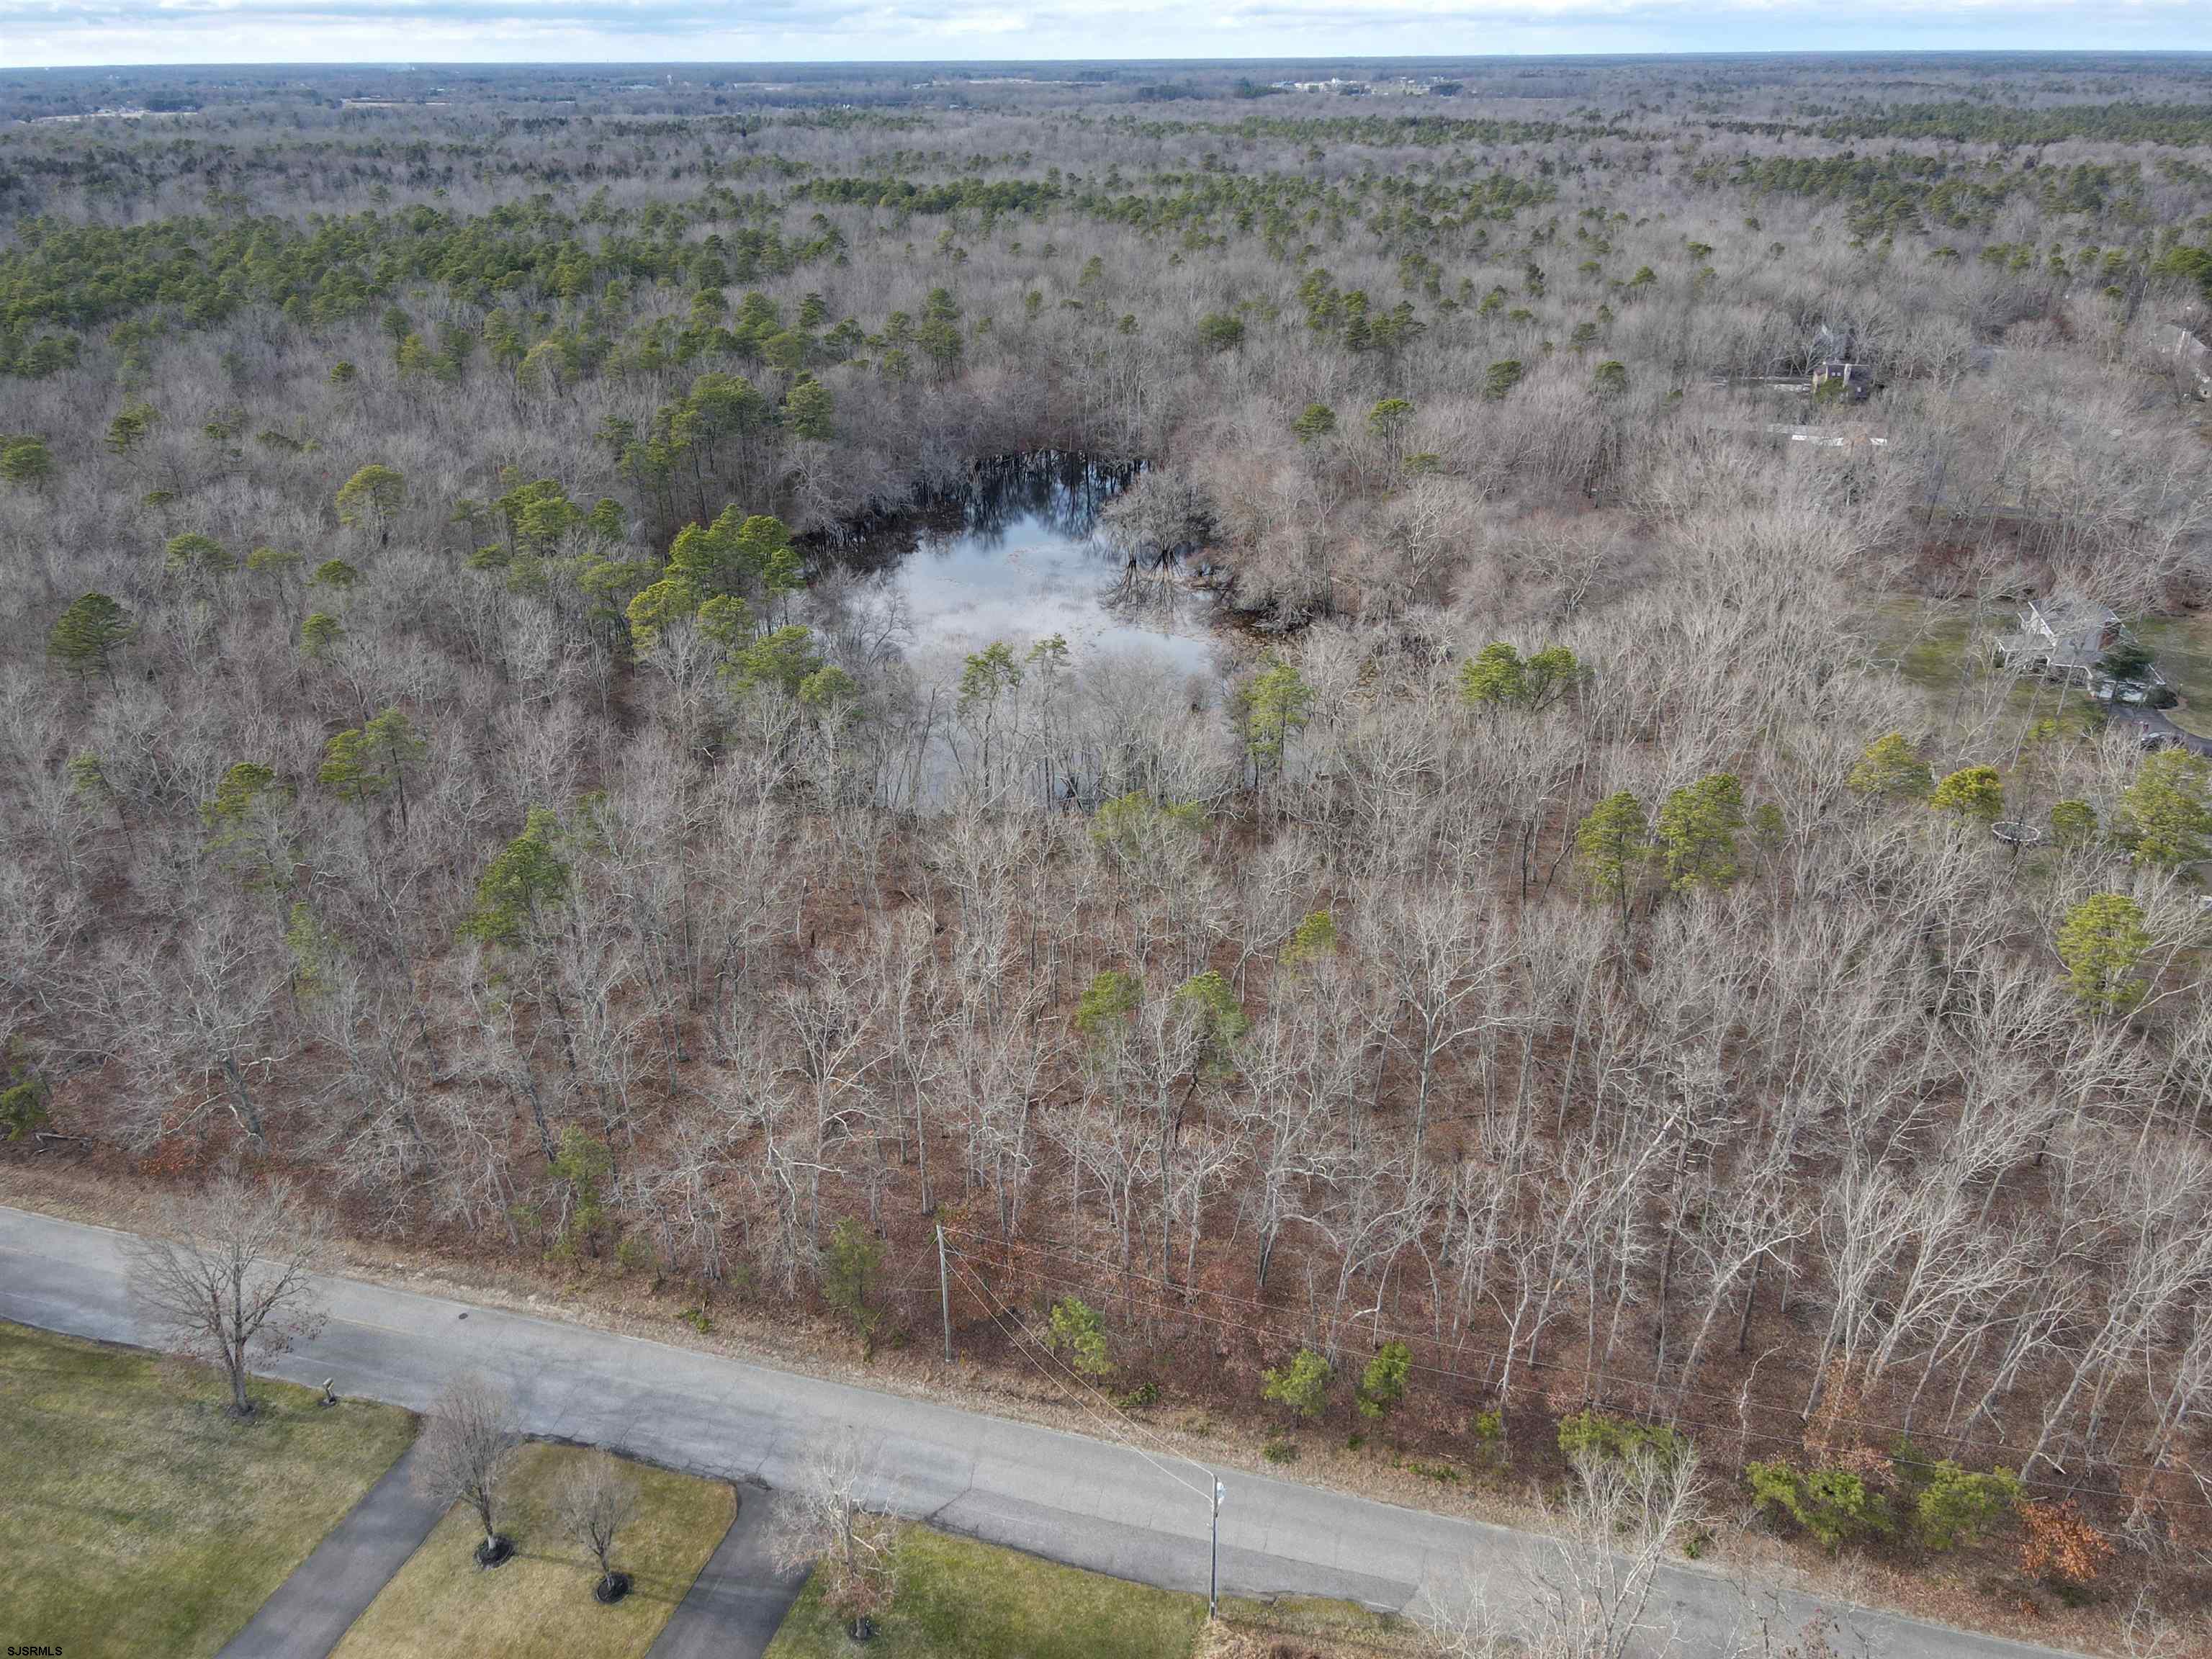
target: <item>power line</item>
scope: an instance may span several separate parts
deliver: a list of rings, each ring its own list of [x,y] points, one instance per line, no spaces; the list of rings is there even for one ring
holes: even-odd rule
[[[1802,1445],[1806,1416],[1792,1408],[1705,1389],[1687,1389],[1680,1397],[1719,1406],[1742,1414],[1757,1411],[1778,1415],[1792,1425],[1792,1432],[1780,1433],[1739,1420],[1732,1423],[1673,1413],[1674,1422],[1725,1437],[1736,1435],[1778,1446]],[[1601,1382],[1650,1391],[1655,1397],[1666,1391],[1657,1383],[1553,1362],[1526,1359],[1512,1362],[1520,1369],[1584,1381],[1589,1387]],[[1228,1330],[1249,1333],[1249,1327],[1190,1306],[1171,1306],[1117,1291],[1130,1307],[1170,1320],[1189,1320]],[[1486,1382],[1474,1374],[1408,1358],[1410,1368],[1462,1384]],[[1904,1437],[1909,1433],[1902,1425],[1838,1413],[1825,1419],[1828,1422]],[[2023,1483],[2051,1492],[2110,1494],[2087,1484],[2028,1476]],[[2018,1449],[1954,1433],[1931,1436],[1960,1449],[2016,1453]],[[1008,1265],[1057,1290],[1080,1291],[1096,1287],[1014,1262]],[[2183,1473],[2179,1468],[2106,1461],[2102,1465],[2118,1473],[2161,1476]],[[1003,1244],[1008,1253],[1030,1250],[1079,1261],[1085,1258],[1024,1243]],[[2212,1511],[2212,1500],[2186,1493],[2168,1500]],[[1273,1313],[1276,1311],[1248,1298],[1222,1294],[1218,1299]],[[1131,1268],[1126,1277],[1143,1283],[1164,1285],[1168,1282]],[[1392,1329],[1389,1334],[1436,1345],[1437,1338]],[[1508,1356],[1484,1346],[1471,1352],[1501,1364]],[[993,1242],[963,1231],[957,1236],[987,1244]],[[965,1267],[969,1259],[957,1250]]]
[[[1108,1407],[1128,1427],[1148,1434],[1170,1455],[1202,1469],[1206,1467],[1176,1449],[1163,1437],[1144,1427],[1098,1390],[1075,1375],[1052,1351],[1025,1329],[1017,1314],[995,1296],[962,1253],[954,1249],[951,1255],[990,1305],[994,1304],[1015,1323],[1012,1334],[1017,1349],[1048,1381],[1058,1382],[1020,1347],[1024,1340],[1040,1351],[1077,1384]],[[1211,1503],[1211,1492],[1197,1487],[1161,1464],[1139,1445],[1125,1439],[1124,1443],[1165,1476]],[[1109,1421],[1086,1406],[1078,1397],[1076,1403],[1097,1421]],[[992,1322],[1003,1331],[1006,1329],[996,1311],[991,1314]],[[1210,1482],[1213,1473],[1206,1470]]]
[[[1113,1412],[1115,1419],[1107,1419],[1089,1407],[1078,1396],[1073,1402],[1095,1421],[1110,1424],[1115,1419],[1133,1429],[1143,1429],[1127,1413],[1097,1390],[1083,1382],[1044,1345],[1022,1326],[1019,1316],[1001,1304],[997,1304],[1007,1317],[1015,1322],[1011,1334],[1016,1348],[1040,1374],[1066,1391],[1066,1385],[1037,1364],[1021,1346],[1025,1341],[1044,1354],[1057,1367]],[[1161,1464],[1139,1445],[1125,1439],[1124,1443],[1165,1476],[1202,1498],[1207,1496],[1205,1492]],[[980,1292],[991,1301],[998,1301],[988,1285],[964,1257],[959,1257],[957,1261],[960,1270],[966,1274]],[[1155,1434],[1153,1437],[1173,1455],[1202,1468],[1193,1460],[1176,1451],[1164,1439]],[[991,1314],[992,1323],[1003,1331],[1007,1330],[998,1312]]]
[[[1721,1437],[1734,1435],[1780,1447],[1802,1446],[1802,1433],[1779,1434],[1738,1422],[1732,1425],[1677,1413],[1671,1420],[1687,1428],[1708,1430]],[[1167,1319],[1188,1318],[1228,1329],[1240,1328],[1220,1316],[1128,1298],[1128,1305]],[[2049,1492],[2111,1496],[2108,1491],[2083,1483],[2054,1480],[2045,1477],[2027,1476],[2022,1483]],[[1737,1407],[1780,1412],[1802,1423],[1802,1417],[1787,1407],[1769,1407],[1708,1392],[1692,1391],[1688,1396]],[[2117,1470],[2159,1475],[2181,1474],[2181,1469],[2129,1463],[2110,1463],[2105,1466]],[[1470,1374],[1408,1360],[1413,1368],[1462,1382],[1475,1381]],[[2212,1511],[2212,1499],[2185,1493],[2169,1501]],[[1038,1281],[1060,1289],[1079,1290],[1089,1287],[1037,1273]],[[1960,1448],[1988,1447],[1993,1443],[1976,1442],[1953,1436],[1936,1437],[1956,1442]],[[1831,1421],[1863,1423],[1838,1416]],[[1571,1371],[1572,1367],[1541,1366]]]
[[[1224,1316],[1187,1307],[1179,1308],[1124,1295],[1124,1305],[1170,1320],[1187,1319],[1232,1330],[1243,1328]],[[1678,1417],[1678,1420],[1694,1427],[1711,1429],[1717,1432],[1747,1432],[1764,1439],[1783,1442],[1796,1437],[1773,1435],[1771,1431],[1746,1430],[1741,1425],[1726,1425],[1693,1418]],[[1474,1375],[1408,1358],[1409,1368],[1459,1382],[1477,1382]],[[1076,1282],[1029,1270],[1039,1281],[1057,1289],[1077,1290],[1090,1288]],[[1572,1369],[1548,1364],[1540,1367],[1524,1360],[1519,1363],[1526,1369]],[[1705,1395],[1700,1397],[1726,1401],[1726,1395]]]
[[[1025,1240],[1003,1243],[999,1248],[1097,1266],[1176,1295],[1198,1297],[1272,1316],[1280,1310],[1255,1298],[1209,1289],[1196,1291],[1133,1267],[1126,1268],[1102,1256]],[[1504,1352],[1480,1345],[1457,1344],[1454,1347],[1499,1364],[1626,1390],[1648,1389],[1656,1396],[1669,1391],[1656,1380],[1531,1358],[1516,1360]],[[1808,1415],[1787,1405],[1750,1400],[1709,1389],[1680,1389],[1680,1398],[1705,1400],[1736,1410],[1767,1413],[1802,1426]],[[1912,1432],[1905,1425],[1835,1413],[1826,1419],[1831,1423],[1904,1436]],[[1438,1347],[1447,1346],[1438,1337],[1376,1321],[1370,1327],[1376,1335]],[[1142,1305],[1164,1317],[1196,1319],[1224,1326],[1229,1322],[1191,1306],[1167,1307],[1150,1302]],[[1948,1431],[1934,1436],[1964,1449],[2008,1453],[2016,1448]],[[1464,1382],[1476,1380],[1470,1372],[1410,1358],[1413,1368]],[[2104,1466],[2120,1472],[2159,1474],[2173,1472],[2156,1466],[2103,1459]],[[1039,1272],[1039,1279],[1063,1288],[1087,1287]],[[987,1244],[993,1241],[962,1231],[958,1236]]]

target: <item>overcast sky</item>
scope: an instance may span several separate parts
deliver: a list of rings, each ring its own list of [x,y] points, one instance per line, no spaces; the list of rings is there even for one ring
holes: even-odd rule
[[[1840,50],[2212,50],[2212,0],[1226,0],[1193,6],[1185,0],[747,0],[718,5],[673,0],[0,0],[0,68],[105,64],[293,62],[753,62]]]

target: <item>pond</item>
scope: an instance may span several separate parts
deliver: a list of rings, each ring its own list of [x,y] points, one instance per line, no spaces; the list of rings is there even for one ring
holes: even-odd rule
[[[1134,468],[1108,466],[1055,452],[980,463],[963,487],[927,495],[909,508],[872,520],[821,545],[819,555],[884,611],[886,633],[921,672],[933,673],[1001,641],[1022,654],[1032,642],[1057,635],[1065,639],[1076,669],[1112,657],[1213,681],[1217,678],[1212,597],[1184,586],[1180,560],[1170,556],[1139,570],[1100,531],[1101,512],[1136,475]]]

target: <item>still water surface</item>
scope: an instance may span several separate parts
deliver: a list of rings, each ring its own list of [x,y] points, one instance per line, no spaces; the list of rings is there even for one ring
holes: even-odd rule
[[[1098,531],[1099,513],[1133,474],[1053,454],[1018,458],[981,466],[968,483],[871,526],[834,549],[830,556],[902,612],[902,644],[917,666],[955,660],[1003,641],[1022,655],[1031,643],[1057,634],[1066,641],[1074,667],[1109,655],[1209,678],[1215,673],[1211,599],[1155,580],[1137,578],[1145,599],[1132,602],[1127,561]]]

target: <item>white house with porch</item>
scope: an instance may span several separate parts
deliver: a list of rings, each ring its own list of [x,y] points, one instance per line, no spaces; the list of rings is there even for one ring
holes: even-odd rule
[[[2091,696],[2102,702],[2147,702],[2153,690],[2166,684],[2154,664],[2146,663],[2140,673],[2123,681],[2104,669],[2102,661],[2118,647],[2135,641],[2115,611],[2074,594],[2029,601],[2020,614],[2020,631],[2000,646],[2007,663],[2028,672],[2070,679],[2080,677]]]

